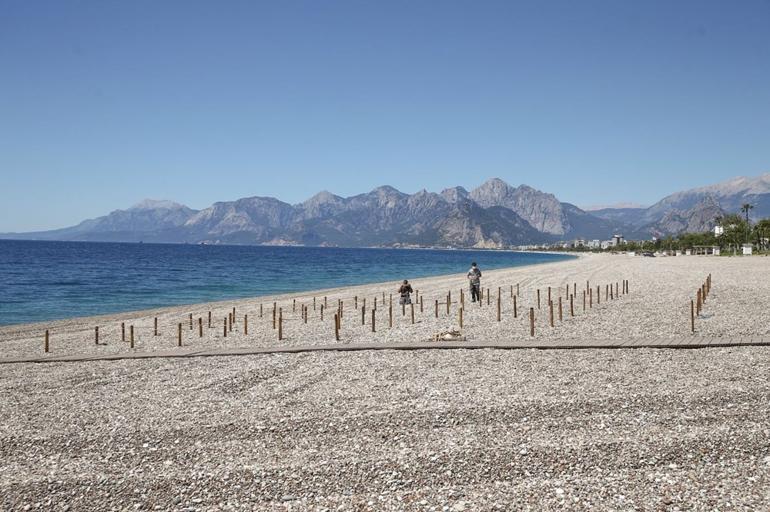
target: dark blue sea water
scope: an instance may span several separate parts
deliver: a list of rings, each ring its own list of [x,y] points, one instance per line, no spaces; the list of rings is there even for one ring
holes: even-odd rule
[[[493,251],[469,251],[233,246],[67,242],[0,241],[0,325],[84,316],[158,307],[316,289],[465,272],[472,261],[477,261],[482,270],[541,263],[571,258],[565,255]]]

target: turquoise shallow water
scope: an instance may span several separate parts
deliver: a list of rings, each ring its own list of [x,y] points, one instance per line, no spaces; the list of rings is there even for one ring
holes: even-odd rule
[[[430,250],[284,247],[235,246],[14,241],[0,240],[0,325],[31,322],[211,301],[423,277],[465,272],[472,261],[477,261],[482,270],[535,264],[570,259],[568,255],[493,251],[454,251]]]

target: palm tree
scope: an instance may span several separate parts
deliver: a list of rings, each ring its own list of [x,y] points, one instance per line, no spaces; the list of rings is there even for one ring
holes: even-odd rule
[[[754,206],[748,203],[744,203],[741,208],[741,212],[745,213],[745,218],[748,225],[749,222],[749,211],[754,208]]]
[[[748,203],[744,203],[741,208],[741,210],[745,215],[746,222],[747,226],[747,237],[746,239],[747,243],[750,242],[750,229],[751,231],[749,220],[749,211],[754,208],[754,206]]]

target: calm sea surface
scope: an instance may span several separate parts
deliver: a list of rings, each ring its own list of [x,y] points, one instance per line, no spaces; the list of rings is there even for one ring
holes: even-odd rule
[[[232,246],[13,241],[0,240],[0,325],[4,325],[202,302],[317,289],[465,272],[472,261],[477,261],[482,270],[534,264],[569,259],[567,255],[485,251],[465,251]]]

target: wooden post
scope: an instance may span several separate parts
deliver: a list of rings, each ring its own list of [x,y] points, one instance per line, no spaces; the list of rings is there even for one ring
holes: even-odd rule
[[[571,293],[570,296],[570,316],[574,317],[574,297]]]
[[[538,287],[537,292],[537,306],[539,310],[540,308],[540,290]]]
[[[513,298],[514,296],[513,289],[513,285],[510,285],[510,297]]]
[[[227,318],[226,316],[223,320],[223,337],[226,338],[228,329],[227,328]]]
[[[706,288],[704,283],[702,286],[701,284],[701,288],[702,294],[701,292],[702,297],[702,301],[705,305],[706,299]]]
[[[517,297],[518,296],[514,295],[513,300],[513,306],[514,318],[517,318]]]
[[[498,293],[497,302],[497,321],[500,322],[501,320],[501,297],[500,293]]]
[[[337,313],[335,313],[334,318],[334,324],[335,340],[338,341],[340,340],[339,333],[339,318]]]
[[[490,304],[490,290],[491,289],[487,288],[487,296],[486,294],[487,303],[488,307]]]
[[[98,345],[99,345],[99,328],[97,325],[95,328],[95,344]]]
[[[701,307],[701,291],[699,288],[697,291],[696,314],[699,315],[700,315]]]
[[[189,329],[192,330],[193,330],[193,314],[191,313],[189,313]]]
[[[461,307],[464,307],[465,303],[464,293],[463,289],[460,289],[460,303]]]
[[[458,316],[459,326],[461,330],[463,327],[463,309],[461,306],[458,311]]]
[[[420,296],[420,313],[423,313],[423,298],[424,297]]]
[[[276,302],[273,303],[272,318],[272,323],[273,329],[276,329],[277,315],[277,311]],[[323,308],[322,311],[323,313]]]
[[[178,324],[178,346],[181,347],[182,345],[182,326],[181,322],[179,323]]]
[[[327,296],[324,296],[324,307],[328,307],[327,302]]]
[[[535,333],[534,314],[534,308],[530,307],[530,334],[533,338]]]
[[[519,283],[517,283],[516,286],[516,296],[520,296],[519,290],[520,292]]]
[[[377,302],[378,298],[376,295],[374,298],[374,303],[373,310],[376,310],[377,308]]]
[[[568,282],[565,286],[565,296],[569,296],[569,285]]]
[[[235,323],[236,321],[236,309],[234,306],[232,309],[232,322]]]
[[[316,311],[316,297],[313,297],[313,310]]]
[[[283,321],[282,312],[282,308],[279,308],[278,315],[278,341],[283,340],[283,336],[282,319]]]
[[[377,310],[373,309],[371,311],[371,332],[376,332],[375,321],[376,315],[376,311]]]
[[[553,301],[549,299],[549,319],[550,325],[553,329],[554,325],[554,312]]]
[[[198,323],[199,337],[200,338],[202,338],[203,334],[203,324],[202,317],[199,317]]]
[[[435,318],[438,318],[438,300],[435,300]]]
[[[320,319],[323,323],[324,317],[324,306],[322,303],[320,306]]]
[[[121,341],[124,342],[126,341],[125,330],[125,323],[123,322],[121,322]]]
[[[229,319],[229,332],[231,332],[233,331],[233,327],[234,315],[231,313],[230,312]]]
[[[244,316],[244,335],[248,335],[248,316],[246,313]]]
[[[365,325],[365,312],[366,308],[363,306],[362,305],[361,312],[361,324],[362,326]]]
[[[690,318],[691,322],[690,321],[691,327],[691,332],[694,333],[695,331],[695,323],[694,302],[691,298]]]
[[[597,305],[601,304],[600,303],[600,285],[597,285]]]
[[[344,303],[341,299],[339,302],[339,315],[340,321],[343,317],[344,305]]]
[[[358,310],[358,299],[357,295],[355,296],[354,297],[354,309]]]
[[[592,307],[593,297],[592,290],[590,287],[588,290],[589,308],[590,310]]]
[[[611,284],[609,285],[610,295],[610,299],[614,299],[613,290],[613,288]]]
[[[212,315],[211,311],[208,311],[208,328],[211,328],[212,326]]]
[[[304,314],[303,321],[306,325],[308,321],[309,310],[309,307],[303,305],[303,316]]]
[[[582,294],[583,300],[582,299],[583,308],[583,312],[587,311],[586,310],[586,293],[584,289]]]
[[[560,323],[562,320],[563,322],[562,303],[562,298],[563,297],[559,296],[558,303],[558,313]]]
[[[366,308],[366,299],[364,296],[362,299],[362,307],[365,308]]]
[[[154,319],[154,336],[158,336],[158,319],[156,316]]]
[[[450,313],[451,299],[451,294],[449,294],[447,295],[446,308],[446,313],[448,317]]]
[[[401,304],[402,308],[402,317],[406,316],[405,315],[405,308],[406,304],[404,303]]]
[[[260,310],[259,317],[262,318],[263,316],[263,306],[264,305],[260,304]]]
[[[393,315],[392,313],[393,309],[392,307],[392,303],[390,303],[389,306],[389,328],[392,328],[393,324]]]
[[[45,331],[44,342],[44,352],[47,353],[49,352],[49,330],[46,329]]]
[[[609,285],[605,285],[605,301],[609,300]]]
[[[414,324],[415,322],[415,315],[414,304],[412,303],[410,303],[410,308],[411,324]]]
[[[547,301],[548,303],[552,302],[551,291],[551,286],[548,286],[547,291]]]
[[[134,349],[134,326],[132,325],[129,326],[130,340],[130,348]]]

